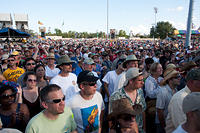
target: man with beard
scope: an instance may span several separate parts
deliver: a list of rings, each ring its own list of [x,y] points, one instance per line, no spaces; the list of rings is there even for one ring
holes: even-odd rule
[[[70,133],[77,133],[76,128],[76,124],[73,117],[73,114],[70,108],[66,107],[65,106],[65,101],[64,103],[65,98],[60,87],[54,84],[47,86],[41,90],[40,95],[41,100],[41,104],[45,109],[37,115],[30,120],[26,128],[26,133],[46,133],[44,132],[53,133],[61,133],[65,132]]]

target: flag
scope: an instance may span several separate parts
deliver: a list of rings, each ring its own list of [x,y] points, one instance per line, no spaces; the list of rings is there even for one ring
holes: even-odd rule
[[[39,21],[38,22],[39,25],[43,25],[43,23]]]

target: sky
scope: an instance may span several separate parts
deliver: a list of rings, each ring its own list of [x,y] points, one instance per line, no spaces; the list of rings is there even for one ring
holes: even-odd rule
[[[29,24],[29,28],[38,33],[38,21],[42,21],[48,32],[48,28],[53,33],[55,28],[59,28],[64,32],[72,30],[72,31],[83,32],[92,32],[107,31],[107,1],[108,1],[109,5],[108,16],[109,23],[108,25],[109,29],[115,29],[118,31],[121,29],[125,30],[128,34],[131,30],[134,34],[138,33],[143,34],[149,34],[150,29],[156,22],[163,21],[169,21],[175,28],[185,30],[186,28],[188,14],[189,4],[189,0],[6,0],[2,0],[1,3],[0,13],[11,13],[14,17],[13,13],[24,14],[28,14]],[[200,11],[196,10],[200,8],[200,4],[199,0],[195,0],[194,7],[193,21],[196,29],[200,26]],[[158,8],[158,11],[155,18],[154,6]]]

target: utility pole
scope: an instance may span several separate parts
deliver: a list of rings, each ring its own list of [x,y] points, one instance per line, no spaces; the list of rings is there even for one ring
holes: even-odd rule
[[[157,24],[156,19],[156,15],[158,11],[158,8],[156,7],[154,7],[155,19],[154,34],[153,35],[154,45],[155,43],[155,35],[154,35],[156,31],[156,24],[157,26],[156,22]]]
[[[107,40],[109,37],[109,0],[107,0]]]
[[[188,17],[187,24],[186,40],[185,47],[187,50],[188,46],[190,46],[191,34],[192,20],[193,10],[193,6],[194,0],[190,0],[189,7]]]

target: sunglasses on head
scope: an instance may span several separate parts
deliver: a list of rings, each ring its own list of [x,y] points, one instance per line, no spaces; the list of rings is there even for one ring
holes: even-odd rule
[[[58,99],[48,100],[45,102],[52,103],[60,103],[60,102],[65,100],[65,95],[62,99]]]
[[[35,63],[27,63],[26,65],[28,66],[33,65],[35,65]]]
[[[30,79],[26,80],[29,82],[36,82],[36,80]]]
[[[13,93],[9,95],[7,94],[0,96],[1,98],[8,99],[9,97],[13,98],[16,97],[16,93]]]
[[[92,86],[96,85],[96,82],[89,82],[87,83],[83,83],[83,85],[87,85]]]

